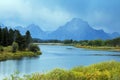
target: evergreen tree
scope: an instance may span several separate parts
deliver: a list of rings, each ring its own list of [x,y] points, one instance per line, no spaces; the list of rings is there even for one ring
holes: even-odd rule
[[[23,43],[24,45],[23,41],[24,41],[22,36],[18,30],[15,30],[14,37],[14,41],[18,43],[19,49],[19,50],[23,50]]]
[[[14,40],[14,30],[13,29],[9,29],[9,45],[13,45],[12,44]]]
[[[28,49],[28,46],[31,42],[32,40],[31,35],[29,31],[27,31],[25,36],[26,42],[26,46]]]
[[[18,30],[15,30],[14,33],[14,40],[15,42],[19,41],[19,37],[21,37],[22,36]]]
[[[4,46],[8,46],[8,35],[9,37],[8,28],[6,26],[4,29],[3,27],[2,34],[2,45]]]
[[[32,38],[29,31],[28,30],[24,36],[22,35],[21,34],[18,30],[9,29],[9,31],[7,27],[3,28],[0,27],[0,45],[5,46],[12,45],[13,41],[14,42],[18,43],[19,49],[20,50],[24,50],[29,47],[27,46],[31,43],[32,39]]]
[[[2,45],[2,28],[0,26],[0,45]]]
[[[19,47],[19,50],[25,50],[26,48],[26,41],[25,36],[20,36],[19,39],[18,43]]]
[[[120,46],[120,37],[116,38],[112,40],[112,44],[114,47],[119,46]]]

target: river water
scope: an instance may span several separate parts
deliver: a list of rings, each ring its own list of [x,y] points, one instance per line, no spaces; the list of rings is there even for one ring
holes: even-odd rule
[[[30,74],[35,72],[39,72],[44,73],[49,71],[55,68],[59,68],[70,69],[73,67],[82,65],[86,66],[91,64],[100,62],[105,61],[113,60],[120,61],[120,56],[111,56],[107,54],[120,54],[120,52],[101,51],[85,49],[81,48],[77,48],[72,46],[67,46],[51,45],[39,45],[40,48],[42,52],[42,55],[38,56],[40,57],[34,58],[24,58],[20,60],[9,60],[0,62],[0,77],[2,78],[11,74],[16,71],[18,71],[22,74]]]

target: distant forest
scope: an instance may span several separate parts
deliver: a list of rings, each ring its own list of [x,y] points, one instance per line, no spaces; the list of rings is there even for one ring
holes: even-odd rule
[[[72,40],[62,40],[64,41],[58,40],[43,40],[35,38],[34,37],[33,42],[42,43],[58,43],[71,44],[80,44],[82,46],[111,46],[118,47],[116,46],[120,47],[120,37],[117,37],[117,38],[105,40],[97,39],[99,40],[82,40],[78,41],[74,40],[70,39]]]

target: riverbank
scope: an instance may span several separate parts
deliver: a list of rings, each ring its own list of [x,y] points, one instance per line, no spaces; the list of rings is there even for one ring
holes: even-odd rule
[[[42,74],[38,73],[34,73],[30,75],[25,75],[22,77],[20,77],[18,73],[13,74],[11,77],[5,78],[5,80],[12,80],[10,79],[15,80],[119,80],[120,78],[120,62],[112,61],[108,61],[110,62],[105,62],[89,65],[91,66],[81,66],[73,68],[70,70],[59,69],[55,69],[47,73]]]
[[[22,59],[24,57],[36,57],[42,54],[40,51],[39,51],[35,53],[30,51],[24,50],[26,51],[18,51],[14,53],[11,51],[11,46],[7,46],[9,47],[4,47],[4,51],[1,51],[0,54],[0,61],[10,60],[17,59]]]
[[[82,46],[78,44],[73,45],[78,48],[83,48],[88,49],[99,50],[112,51],[120,52],[120,47],[115,47],[103,46]]]
[[[102,46],[82,46],[79,44],[72,44],[74,43],[70,44],[58,43],[35,43],[33,44],[42,45],[58,45],[62,46],[60,45],[65,46],[73,46],[79,48],[83,48],[87,49],[98,50],[111,51],[120,52],[120,47],[116,47]]]
[[[40,45],[65,45],[62,43],[35,43],[33,44]]]

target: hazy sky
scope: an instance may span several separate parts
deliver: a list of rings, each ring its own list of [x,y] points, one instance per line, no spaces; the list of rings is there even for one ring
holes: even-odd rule
[[[58,28],[59,26],[64,25],[68,20],[69,22],[72,18],[77,17],[82,19],[86,21],[93,27],[97,29],[102,29],[106,31],[107,32],[114,32],[116,31],[120,33],[120,0],[0,0],[0,23],[3,23],[4,25],[13,26],[28,26],[28,25],[33,23],[39,25],[42,29],[47,30],[54,30]]]

